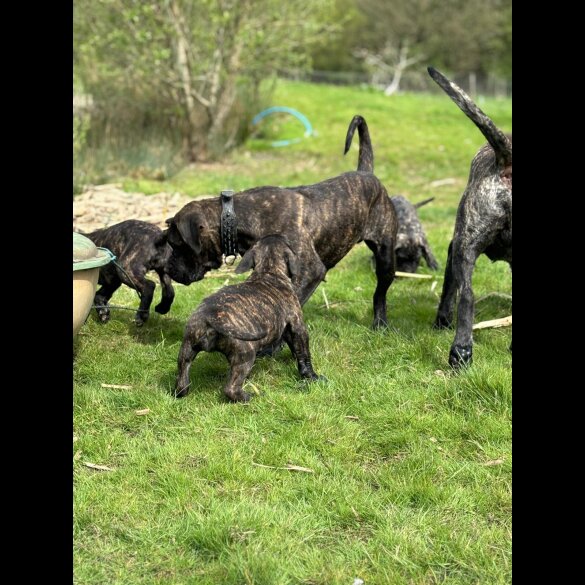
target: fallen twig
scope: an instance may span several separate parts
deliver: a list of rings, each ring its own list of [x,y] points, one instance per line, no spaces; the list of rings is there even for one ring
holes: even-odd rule
[[[314,473],[314,470],[308,468],[295,465],[289,464],[283,467],[273,466],[261,464],[252,461],[252,465],[264,468],[281,470],[296,471],[308,473]]]
[[[432,275],[422,274],[403,272],[399,271],[395,271],[395,276],[400,277],[410,278],[421,279],[432,279],[433,277]]]
[[[122,389],[132,389],[132,387],[131,385],[127,385],[107,384],[103,383],[102,382],[101,387],[105,388]]]
[[[482,463],[482,465],[487,466],[493,466],[498,465],[504,463],[504,459],[495,459],[497,460],[492,460]]]
[[[325,303],[326,308],[329,309],[330,307],[326,294],[324,288],[321,288],[322,292]]]
[[[101,471],[113,471],[115,470],[111,468],[103,465],[100,465],[94,464],[90,462],[84,462],[83,465],[89,468]]]

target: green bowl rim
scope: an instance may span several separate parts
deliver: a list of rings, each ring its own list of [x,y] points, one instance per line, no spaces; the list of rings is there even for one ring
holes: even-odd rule
[[[77,261],[73,260],[73,271],[83,270],[90,269],[103,266],[116,259],[116,257],[109,249],[105,248],[97,247],[98,253],[93,258]]]

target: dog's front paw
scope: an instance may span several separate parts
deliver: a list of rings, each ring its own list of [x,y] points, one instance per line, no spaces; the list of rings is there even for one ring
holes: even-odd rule
[[[142,327],[146,321],[147,321],[149,316],[148,311],[138,311],[135,316],[134,322],[137,327]]]
[[[172,304],[160,302],[155,308],[155,312],[159,313],[160,314],[166,314],[170,311],[171,305]]]
[[[109,321],[110,319],[110,313],[109,309],[103,308],[102,309],[98,309],[98,317],[100,322],[105,323]]]
[[[440,330],[444,329],[448,329],[452,327],[452,320],[447,317],[443,315],[437,315],[437,316],[433,324],[433,328],[436,329]]]
[[[468,346],[452,345],[449,356],[449,363],[452,368],[456,369],[467,366],[471,365],[472,361],[472,347]]]

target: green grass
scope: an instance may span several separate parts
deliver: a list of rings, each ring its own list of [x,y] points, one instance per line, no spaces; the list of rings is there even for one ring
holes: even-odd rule
[[[329,380],[309,385],[301,383],[288,348],[275,357],[258,359],[245,388],[255,395],[248,405],[227,404],[221,392],[228,366],[221,354],[200,354],[191,369],[191,395],[177,402],[171,395],[185,319],[206,295],[242,277],[210,278],[187,287],[176,285],[177,297],[169,316],[154,315],[141,330],[133,327],[131,311],[113,310],[112,322],[102,326],[91,315],[76,341],[74,369],[74,562],[75,584],[297,584],[348,585],[357,577],[369,584],[506,584],[511,582],[511,329],[491,329],[475,332],[474,366],[456,375],[446,367],[453,331],[438,332],[431,329],[442,284],[442,271],[432,280],[397,279],[388,292],[390,331],[370,331],[374,277],[367,248],[361,243],[329,275],[304,308],[315,369]],[[370,126],[376,157],[376,171],[391,193],[401,192],[413,200],[435,194],[436,202],[419,210],[432,246],[443,269],[456,208],[472,157],[483,141],[481,134],[445,95],[407,95],[388,98],[362,89],[280,83],[274,103],[291,106],[308,116],[319,135],[287,148],[267,149],[264,143],[296,128],[277,125],[220,164],[188,168],[150,191],[177,190],[195,195],[264,184],[295,184],[315,181],[355,167],[357,147],[345,159],[341,156],[347,124],[355,112],[364,115]],[[476,298],[498,291],[476,305],[479,320],[510,314],[511,277],[507,265],[480,258],[473,276]],[[490,100],[480,105],[504,130],[511,129],[511,102]],[[137,293],[122,287],[111,302],[137,308]],[[314,474],[255,466],[284,467],[289,463],[310,468]],[[429,182],[449,177],[456,182],[432,189]],[[127,189],[146,189],[148,183],[124,180]],[[89,462],[113,469],[99,472],[83,465]],[[131,389],[103,388],[102,384],[132,385]]]

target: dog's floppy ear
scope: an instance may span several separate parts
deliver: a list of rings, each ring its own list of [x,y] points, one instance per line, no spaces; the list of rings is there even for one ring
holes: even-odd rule
[[[196,217],[192,214],[184,214],[178,218],[175,215],[174,224],[179,232],[183,240],[193,251],[197,256],[201,251],[201,246],[198,222]]]
[[[299,272],[299,264],[297,255],[289,248],[286,252],[286,256],[285,256],[287,264],[290,277],[294,279],[298,276]]]
[[[438,270],[439,266],[437,261],[432,253],[429,245],[425,237],[421,246],[422,255],[428,267],[433,270]]]
[[[255,268],[255,250],[251,249],[244,254],[238,266],[236,267],[235,272],[237,274],[241,274],[251,269]]]

